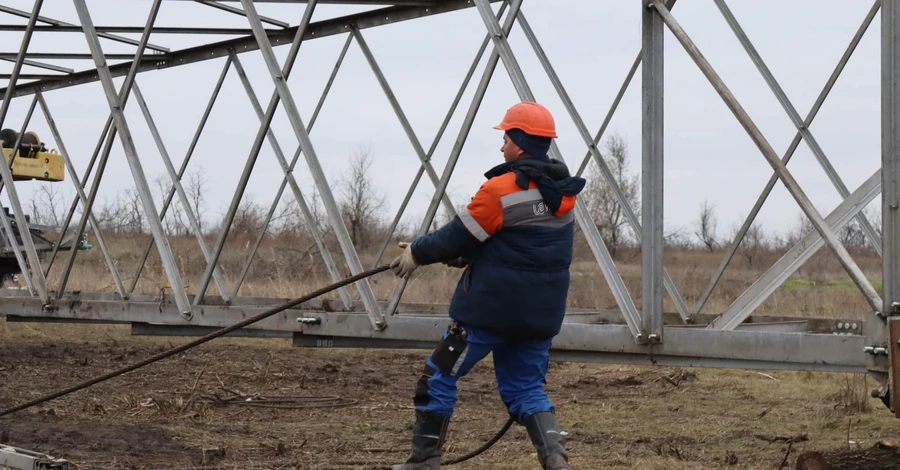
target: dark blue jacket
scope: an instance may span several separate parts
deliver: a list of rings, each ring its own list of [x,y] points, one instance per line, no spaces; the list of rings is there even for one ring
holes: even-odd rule
[[[499,165],[484,174],[488,179],[458,216],[438,230],[414,240],[411,247],[413,256],[419,265],[451,261],[461,257],[468,259],[469,263],[459,281],[450,306],[450,317],[462,323],[518,339],[549,339],[559,333],[565,313],[570,278],[569,269],[572,259],[575,196],[585,187],[584,178],[570,176],[566,164],[545,157],[528,157]]]

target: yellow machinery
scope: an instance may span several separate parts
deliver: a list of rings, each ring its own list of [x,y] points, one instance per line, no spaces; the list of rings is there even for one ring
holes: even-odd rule
[[[16,155],[11,168],[14,181],[22,181],[33,180],[55,182],[63,181],[65,174],[64,162],[62,157],[55,149],[48,151],[35,132],[28,131],[22,136],[19,151]],[[0,133],[0,139],[5,160],[9,164],[15,143],[18,137],[18,133],[11,129],[3,129]]]

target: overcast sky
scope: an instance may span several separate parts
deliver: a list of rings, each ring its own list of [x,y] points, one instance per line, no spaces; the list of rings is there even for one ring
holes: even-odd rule
[[[719,234],[729,232],[744,219],[773,170],[679,43],[667,30],[665,61],[665,212],[667,228],[690,228],[704,199],[714,203],[720,216]],[[601,123],[640,46],[641,28],[639,0],[526,0],[522,9],[593,136]],[[428,148],[486,32],[475,7],[461,11],[362,31],[424,148]],[[803,118],[871,6],[868,0],[801,2],[731,0],[729,6]],[[325,173],[336,182],[340,168],[362,144],[371,147],[377,189],[387,196],[383,217],[393,217],[420,162],[358,46],[353,43],[311,136]],[[877,16],[810,129],[851,192],[880,167],[880,20]],[[681,0],[672,12],[781,156],[797,132],[711,0]],[[230,201],[259,124],[236,74],[231,71],[189,168],[202,168],[210,183],[208,219],[219,219]],[[181,162],[225,59],[219,58],[198,64],[139,74],[138,79],[177,169]],[[483,181],[483,172],[500,161],[501,132],[491,129],[518,98],[502,65],[498,67],[449,186],[456,203],[465,203]],[[99,82],[47,93],[46,97],[80,174],[85,169],[109,110]],[[511,33],[512,46],[538,99],[556,116],[561,151],[569,166],[577,168],[587,149],[520,28]],[[304,43],[289,81],[304,121],[308,120],[346,37],[341,35]],[[788,167],[824,215],[842,200],[806,145],[802,143]],[[245,18],[193,3],[166,1],[156,25],[248,27]],[[629,144],[631,170],[640,173],[641,145],[640,70],[607,131],[621,134]],[[92,0],[88,2],[96,25],[144,25],[151,2]],[[264,145],[246,196],[268,208],[283,176],[269,145]],[[135,100],[130,100],[126,112],[145,171],[152,178],[166,173]],[[780,183],[758,217],[767,230],[783,231],[796,224],[799,207]],[[440,176],[482,70],[485,57],[432,160]],[[134,184],[118,141],[101,188],[101,200]],[[88,52],[83,34],[40,33],[32,42],[31,51]],[[264,108],[274,88],[258,51],[240,55]],[[407,212],[409,221],[420,221],[434,191],[428,176],[423,178]],[[258,4],[259,12],[297,25],[306,5]],[[298,143],[281,107],[272,126],[289,159]],[[153,35],[150,42],[177,49],[227,37]],[[79,23],[71,1],[46,1],[41,14],[74,23]],[[15,98],[3,127],[19,127],[32,97]],[[361,10],[361,6],[318,6],[313,21]],[[57,146],[39,112],[30,126],[52,147]],[[294,173],[307,194],[314,184],[303,158]],[[16,52],[22,33],[0,34],[6,52]],[[134,47],[102,39],[105,52],[132,52]],[[37,183],[22,183],[16,186],[26,201]],[[10,0],[3,3],[30,12],[32,1]],[[93,66],[87,61],[67,61],[77,71]],[[25,24],[26,20],[2,14],[5,24]],[[12,70],[12,63],[0,63],[2,74]],[[278,47],[276,53],[283,60],[289,47]]]

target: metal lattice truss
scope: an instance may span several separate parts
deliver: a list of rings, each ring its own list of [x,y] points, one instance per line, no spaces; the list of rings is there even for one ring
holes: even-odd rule
[[[498,65],[502,64],[521,100],[537,100],[507,38],[515,26],[522,31],[588,150],[581,160],[564,158],[555,142],[550,155],[583,173],[591,160],[597,165],[642,245],[642,309],[638,309],[583,202],[575,207],[576,218],[619,308],[610,325],[581,320],[575,311],[554,343],[555,354],[562,359],[576,360],[756,368],[886,372],[890,371],[888,331],[900,299],[900,218],[897,214],[900,184],[900,78],[896,73],[900,56],[900,11],[895,0],[875,1],[805,119],[791,102],[723,0],[713,1],[797,130],[786,152],[779,155],[673,15],[674,1],[642,0],[642,45],[599,130],[592,135],[527,20],[520,0],[305,1],[305,11],[298,24],[259,15],[254,0],[197,2],[245,17],[248,29],[155,26],[163,0],[154,0],[144,27],[96,27],[85,0],[73,0],[80,25],[40,16],[43,1],[36,0],[31,12],[0,6],[0,11],[28,19],[27,25],[0,25],[0,30],[24,32],[19,52],[0,55],[15,65],[3,93],[0,122],[4,124],[13,98],[33,97],[22,127],[23,132],[38,104],[47,121],[77,193],[64,223],[68,232],[78,205],[89,215],[115,139],[121,143],[144,211],[150,215],[151,237],[130,287],[124,283],[94,215],[79,217],[73,236],[78,240],[90,224],[114,279],[115,293],[70,292],[66,287],[78,250],[74,242],[66,255],[55,247],[43,264],[29,236],[14,252],[29,290],[3,292],[0,308],[10,319],[127,322],[143,334],[200,334],[204,328],[223,327],[278,301],[238,295],[264,235],[262,231],[249,250],[239,280],[228,287],[219,266],[226,240],[262,146],[270,145],[284,176],[264,224],[268,225],[286,188],[294,197],[307,221],[312,212],[293,172],[301,156],[305,159],[340,247],[340,255],[353,274],[364,270],[321,166],[310,133],[351,43],[359,46],[421,163],[390,230],[394,232],[414,191],[425,175],[435,190],[417,233],[426,234],[441,207],[456,214],[446,190],[476,115]],[[663,37],[668,28],[752,139],[774,172],[695,306],[689,309],[663,264]],[[427,148],[415,132],[365,39],[364,30],[474,7],[485,29],[485,37],[438,131]],[[207,265],[192,295],[187,290],[161,222],[174,199],[187,200],[181,181],[227,75],[234,68],[259,119],[259,128],[225,216],[226,224],[210,247],[199,233],[198,213],[186,212]],[[439,338],[445,323],[438,308],[401,303],[407,280],[400,280],[386,302],[377,300],[368,281],[357,282],[358,299],[342,288],[338,306],[322,300],[259,323],[255,334],[292,335],[297,346],[424,347]],[[879,12],[882,23],[882,167],[856,189],[847,188],[809,128],[861,39]],[[788,322],[768,329],[744,321],[793,273],[823,246],[832,251],[871,307],[864,331],[839,335],[790,331]],[[780,181],[814,227],[704,329],[696,327],[702,311],[773,188]],[[225,62],[184,160],[176,167],[159,133],[136,79],[142,73],[211,60]],[[642,73],[642,207],[638,218],[597,147],[640,65]],[[86,171],[78,175],[42,94],[98,81],[102,86],[110,113]],[[340,34],[347,38],[309,122],[304,123],[288,80],[303,42]],[[150,129],[173,186],[160,209],[155,203],[123,110],[132,96]],[[828,214],[819,213],[786,165],[802,142],[807,145],[844,201]],[[878,293],[835,234],[856,218],[872,248],[884,258],[883,295]],[[83,32],[91,53],[45,53],[29,51],[33,34],[53,31]],[[435,168],[431,160],[485,55],[486,60],[444,169]],[[160,304],[159,297],[133,293],[139,274],[154,249],[161,259],[172,293]],[[264,106],[247,77],[240,56],[258,50],[275,90]],[[149,40],[169,34],[234,35],[232,39],[172,51]],[[269,127],[280,104],[300,145],[288,156]],[[6,239],[14,239],[12,228],[28,226],[15,185],[6,185],[13,217],[0,217]],[[362,4],[373,9],[346,16],[312,21],[318,4]],[[883,208],[883,238],[860,211],[881,193]],[[324,247],[323,234],[312,230],[331,279],[341,279],[338,263]],[[671,298],[683,325],[663,325],[663,295]],[[134,54],[105,54],[100,38],[136,46]],[[79,72],[58,64],[73,59],[91,59],[95,67]],[[60,285],[48,285],[48,272],[65,258]],[[25,65],[47,70],[47,74],[22,74]],[[2,181],[12,181],[11,167],[0,165]],[[282,61],[275,56],[277,45],[290,48]],[[381,246],[376,263],[381,262],[390,238]],[[141,33],[140,41],[119,36],[126,33]],[[125,80],[118,89],[112,79],[121,77]],[[93,171],[96,175],[89,187],[84,184]],[[130,60],[109,66],[107,60]]]

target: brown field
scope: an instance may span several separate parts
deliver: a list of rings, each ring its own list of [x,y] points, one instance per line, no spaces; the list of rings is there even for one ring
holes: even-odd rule
[[[295,349],[285,340],[219,339],[186,353],[54,401],[0,419],[0,441],[70,459],[80,469],[379,469],[402,460],[408,451],[413,386],[428,351]],[[703,369],[687,369],[553,363],[546,390],[557,405],[561,427],[566,430],[573,468],[670,469],[792,469],[799,453],[814,449],[868,448],[880,440],[900,440],[897,421],[868,391],[877,385],[864,375]],[[127,327],[0,322],[0,407],[10,406],[131,363],[188,339],[131,337]],[[868,307],[835,260],[823,250],[756,311],[762,315],[864,318]],[[329,283],[308,240],[267,239],[242,295],[296,297]],[[445,452],[450,457],[461,455],[490,438],[506,419],[489,360],[461,382],[460,400]],[[667,267],[689,305],[693,305],[718,264],[721,254],[674,248],[667,253]],[[516,426],[485,454],[455,466],[461,469],[539,469],[524,429]],[[780,255],[770,249],[756,256],[736,258],[704,312],[720,312]],[[615,308],[615,303],[588,250],[580,246],[570,293],[571,307]],[[448,302],[458,272],[439,266],[421,269],[403,297],[405,302]],[[68,289],[112,292],[112,282],[97,248],[80,254]],[[126,286],[132,278],[147,237],[120,237],[110,241]],[[173,245],[191,291],[202,271],[202,257],[193,239],[177,239]],[[619,267],[635,300],[640,298],[640,255],[626,251],[619,255]],[[234,237],[221,263],[232,285],[246,256],[247,238]],[[138,284],[138,291],[159,293],[167,284],[157,257],[152,257]],[[233,394],[291,398],[285,408],[249,407],[222,399]],[[880,260],[854,252],[863,270],[880,286]],[[382,274],[372,280],[377,297],[384,300],[395,286],[391,275]],[[60,259],[49,279],[54,287],[58,285]]]

